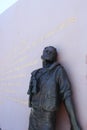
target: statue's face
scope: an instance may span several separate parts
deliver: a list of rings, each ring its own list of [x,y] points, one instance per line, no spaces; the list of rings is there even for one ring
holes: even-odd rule
[[[57,54],[56,49],[54,47],[50,46],[48,47],[46,47],[43,51],[43,55],[41,57],[43,60],[52,61],[56,60]]]

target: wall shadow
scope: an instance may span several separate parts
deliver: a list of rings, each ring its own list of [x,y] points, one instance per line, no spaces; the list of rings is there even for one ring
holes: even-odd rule
[[[58,111],[57,112],[57,116],[56,114],[57,118],[56,125],[56,130],[70,130],[70,124],[68,116],[66,111],[65,108],[64,104],[62,103]]]

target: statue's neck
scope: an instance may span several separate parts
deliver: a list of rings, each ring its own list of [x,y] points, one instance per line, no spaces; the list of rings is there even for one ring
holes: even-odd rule
[[[43,68],[48,68],[54,63],[49,61],[48,61],[44,60],[43,63]]]

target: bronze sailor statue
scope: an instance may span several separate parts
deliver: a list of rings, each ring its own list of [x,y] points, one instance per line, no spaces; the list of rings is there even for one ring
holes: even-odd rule
[[[34,71],[31,73],[31,77],[29,87],[27,94],[29,94],[29,107],[31,107],[30,117],[29,122],[29,126],[28,130],[55,130],[56,122],[56,113],[60,106],[61,102],[64,102],[65,107],[67,112],[69,116],[71,126],[71,130],[81,130],[78,124],[75,113],[73,108],[71,96],[71,85],[69,79],[63,66],[57,62],[57,52],[56,48],[52,46],[49,46],[44,48],[43,53],[41,57],[42,59],[43,67]]]

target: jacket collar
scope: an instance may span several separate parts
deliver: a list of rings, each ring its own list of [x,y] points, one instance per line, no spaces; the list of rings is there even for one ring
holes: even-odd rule
[[[60,64],[58,62],[54,62],[51,66],[46,69],[48,70],[52,70],[53,69],[58,65]]]

